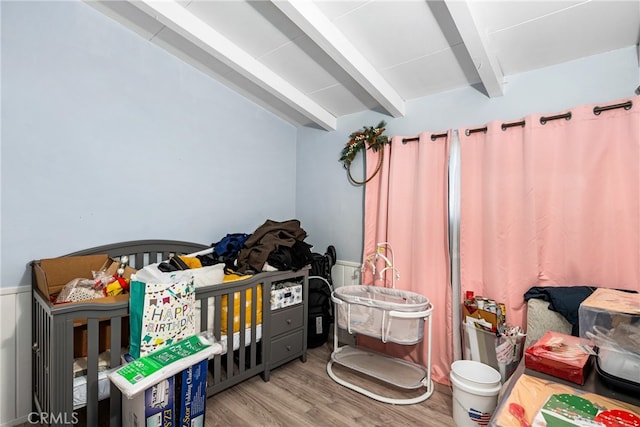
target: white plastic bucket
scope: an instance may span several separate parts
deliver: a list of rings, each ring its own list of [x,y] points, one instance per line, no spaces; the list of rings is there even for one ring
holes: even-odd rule
[[[475,427],[488,425],[491,417],[497,405],[497,397],[501,388],[501,376],[499,372],[490,366],[477,361],[467,360],[457,360],[451,366],[450,380],[453,386],[453,418],[457,427]]]

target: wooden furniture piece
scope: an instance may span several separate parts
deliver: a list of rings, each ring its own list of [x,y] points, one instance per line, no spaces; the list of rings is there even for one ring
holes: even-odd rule
[[[298,304],[278,309],[271,313],[271,335],[270,358],[270,368],[273,369],[300,356],[306,362],[307,330],[308,308],[308,285],[303,285],[303,304]]]
[[[98,421],[108,416],[111,426],[121,426],[121,392],[109,383],[105,372],[99,372],[99,343],[107,341],[109,349],[120,349],[123,337],[122,326],[128,323],[129,301],[125,300],[109,304],[90,302],[54,305],[35,287],[35,278],[39,263],[34,260],[33,313],[33,373],[32,378],[34,411],[41,415],[41,420],[54,426],[80,422],[86,425],[99,425]],[[223,352],[209,361],[209,378],[206,395],[210,396],[258,374],[267,382],[271,370],[298,357],[306,362],[308,279],[308,268],[297,271],[279,271],[257,274],[247,279],[197,287],[196,298],[200,312],[199,319],[200,331],[209,330],[223,345]],[[145,240],[119,243],[96,247],[72,253],[66,256],[106,254],[117,260],[122,256],[128,256],[130,265],[136,269],[168,258],[173,255],[190,254],[210,249],[207,245],[187,242],[160,240]],[[80,387],[86,396],[83,402],[74,401],[74,389],[78,389],[77,378],[73,378],[74,350],[74,323],[86,322],[87,332],[86,348],[81,350],[86,356],[86,374]],[[271,311],[270,303],[271,285],[284,280],[302,283],[303,297],[301,304]],[[121,351],[110,351],[109,366],[114,367],[120,365]],[[239,308],[239,331],[228,335],[223,331],[233,331],[236,300]],[[226,329],[222,324],[223,298],[227,304],[228,312]],[[262,320],[256,323],[258,307],[262,310]],[[109,326],[109,338],[104,337],[104,324]],[[258,292],[262,297],[258,306]],[[247,305],[248,294],[252,303]]]

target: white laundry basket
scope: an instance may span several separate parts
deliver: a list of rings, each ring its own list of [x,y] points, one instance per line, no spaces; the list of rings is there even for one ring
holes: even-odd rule
[[[451,366],[450,380],[453,386],[453,418],[457,427],[474,427],[487,425],[497,405],[497,399],[501,386],[501,376],[499,372],[490,366],[480,362],[469,360],[457,360]]]

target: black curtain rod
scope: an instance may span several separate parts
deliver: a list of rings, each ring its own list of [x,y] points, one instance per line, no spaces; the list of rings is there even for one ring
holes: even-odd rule
[[[465,131],[465,135],[469,136],[470,134],[480,132],[485,132],[489,129],[486,126],[485,127],[472,129],[466,129]]]
[[[542,116],[539,120],[542,125],[544,125],[549,121],[555,120],[562,119],[570,120],[572,118],[572,114],[571,112],[567,112],[567,113],[550,116],[546,117]]]
[[[432,141],[434,141],[439,138],[447,137],[448,135],[448,133],[442,133],[440,134],[432,134],[430,137]],[[415,141],[419,141],[419,137],[415,137],[411,138],[403,138],[402,143],[405,144],[409,142]]]
[[[501,125],[501,129],[504,131],[509,128],[519,126],[525,127],[525,121],[523,120],[521,121],[509,123],[504,123]]]
[[[559,119],[564,118],[568,120],[572,117],[570,112],[568,113],[562,114],[554,116],[544,117],[540,117],[540,123],[544,125],[547,121]],[[509,123],[502,123],[501,128],[503,131],[509,128],[519,126],[525,126],[525,120]],[[487,132],[488,128],[485,126],[480,128],[468,129],[465,130],[465,135],[469,136],[470,134],[480,132]]]
[[[402,143],[405,144],[409,142],[418,141],[419,141],[419,137],[416,137],[412,138],[403,138]]]
[[[597,106],[593,108],[594,115],[599,115],[601,112],[621,108],[628,110],[632,108],[633,102],[630,100],[623,103],[615,104],[607,106]],[[545,117],[546,116],[540,117],[540,123],[543,125],[552,120],[563,119],[569,120],[573,117],[571,112],[566,112],[568,113]],[[525,126],[525,120],[509,123],[504,123],[500,126],[503,131],[509,128],[519,126]],[[480,132],[487,132],[488,128],[485,126],[480,128],[466,129],[465,131],[465,135],[469,136],[470,134]],[[441,137],[447,137],[447,132],[442,134],[432,134],[430,139],[434,140]],[[417,138],[407,138],[403,139],[403,143],[420,139],[416,137]],[[636,93],[640,95],[640,86],[636,89]]]
[[[631,109],[633,105],[632,101],[627,101],[627,102],[601,107],[597,106],[593,108],[593,112],[595,115],[599,115],[602,111],[606,111],[621,108],[625,108],[623,109],[627,110]]]

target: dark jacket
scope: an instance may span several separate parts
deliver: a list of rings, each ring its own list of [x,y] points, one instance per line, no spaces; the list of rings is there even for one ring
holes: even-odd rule
[[[292,248],[297,241],[303,241],[307,236],[306,231],[301,228],[299,220],[292,219],[282,222],[267,220],[264,224],[257,228],[245,242],[244,248],[240,250],[237,259],[237,268],[238,272],[243,273],[250,271],[260,272],[270,254],[280,246]]]

